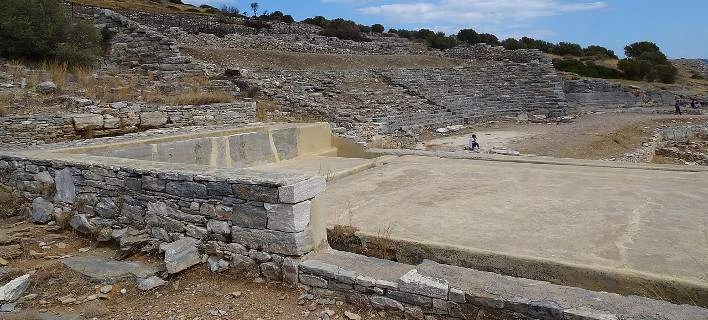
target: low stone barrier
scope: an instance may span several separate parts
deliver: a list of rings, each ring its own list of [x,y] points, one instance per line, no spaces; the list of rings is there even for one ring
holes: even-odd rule
[[[149,129],[228,124],[245,124],[255,122],[256,106],[254,102],[242,102],[205,105],[171,106],[154,106],[122,102],[100,106],[89,106],[84,108],[85,113],[46,115],[33,115],[0,117],[0,147],[20,147],[30,145],[74,140],[84,137],[109,136],[141,131]]]
[[[311,295],[341,299],[354,304],[399,314],[407,319],[473,319],[480,320],[503,319],[582,320],[655,319],[678,320],[698,320],[708,318],[708,309],[695,306],[672,304],[668,302],[632,296],[625,296],[551,284],[547,282],[518,278],[436,263],[428,260],[418,265],[408,265],[334,250],[313,255],[299,265],[299,281],[308,287]]]
[[[321,242],[313,231],[323,229],[311,221],[312,199],[325,189],[325,181],[322,177],[291,173],[272,173],[246,169],[241,170],[213,168],[197,165],[179,165],[137,160],[42,152],[14,154],[0,152],[0,181],[23,193],[32,203],[31,214],[33,222],[66,224],[77,231],[102,241],[117,241],[125,253],[163,251],[168,272],[175,273],[201,262],[208,262],[213,272],[227,268],[248,269],[258,268],[266,279],[281,280],[294,284],[297,280],[297,260],[312,250]]]

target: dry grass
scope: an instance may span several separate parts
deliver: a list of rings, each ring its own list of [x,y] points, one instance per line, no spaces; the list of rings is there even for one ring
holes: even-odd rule
[[[0,117],[8,116],[9,112],[9,107],[12,103],[13,99],[13,97],[11,93],[0,93]]]
[[[23,206],[26,201],[19,193],[13,192],[11,188],[0,183],[0,218],[13,217],[19,216],[22,212]]]

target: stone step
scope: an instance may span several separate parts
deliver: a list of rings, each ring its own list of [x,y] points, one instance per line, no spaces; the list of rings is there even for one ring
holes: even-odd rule
[[[557,285],[546,282],[506,276],[494,273],[441,264],[427,260],[416,266],[328,249],[308,255],[299,267],[299,278],[301,283],[310,286],[310,292],[319,296],[344,298],[356,304],[412,315],[434,314],[459,319],[476,319],[480,317],[525,319],[576,320],[657,319],[674,320],[708,320],[708,309],[687,305],[676,305],[665,301],[594,291],[573,287]]]

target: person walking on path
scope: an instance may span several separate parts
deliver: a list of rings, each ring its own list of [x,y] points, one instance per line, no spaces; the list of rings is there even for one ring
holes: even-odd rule
[[[682,115],[681,108],[681,106],[682,102],[680,98],[678,99],[676,99],[675,106],[675,114],[680,115]]]

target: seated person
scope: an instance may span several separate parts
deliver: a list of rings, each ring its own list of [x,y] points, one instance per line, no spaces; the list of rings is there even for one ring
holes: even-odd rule
[[[477,137],[474,133],[470,138],[468,144],[464,149],[472,151],[479,150],[480,146],[478,142],[477,141]]]

